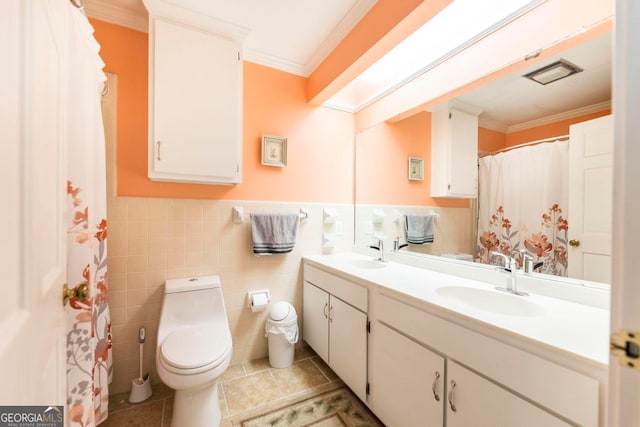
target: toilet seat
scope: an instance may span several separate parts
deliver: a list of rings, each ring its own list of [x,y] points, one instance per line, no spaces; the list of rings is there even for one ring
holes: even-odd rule
[[[224,361],[230,352],[231,344],[231,337],[228,329],[221,326],[207,325],[198,325],[175,330],[168,335],[160,347],[161,358],[168,370],[175,373],[188,374],[193,374],[212,369]]]

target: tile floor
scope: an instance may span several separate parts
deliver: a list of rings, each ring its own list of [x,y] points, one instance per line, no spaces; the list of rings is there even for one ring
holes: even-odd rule
[[[244,419],[247,415],[283,406],[293,402],[335,389],[343,385],[334,372],[308,347],[297,349],[293,365],[283,369],[272,369],[266,358],[229,367],[221,379],[219,393],[220,404],[223,414],[222,427],[229,427],[238,425],[239,420]],[[129,404],[127,393],[111,396],[109,406],[110,417],[100,427],[141,426],[166,427],[170,425],[173,401],[173,390],[161,384],[156,384],[151,399],[139,404]]]

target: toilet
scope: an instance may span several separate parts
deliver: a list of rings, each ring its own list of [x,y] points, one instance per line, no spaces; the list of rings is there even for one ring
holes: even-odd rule
[[[171,426],[178,427],[220,426],[222,416],[218,399],[218,380],[230,364],[232,352],[232,340],[222,294],[219,276],[204,276],[184,279],[171,279],[166,281],[157,337],[156,366],[159,377],[168,386],[175,390],[172,420]]]

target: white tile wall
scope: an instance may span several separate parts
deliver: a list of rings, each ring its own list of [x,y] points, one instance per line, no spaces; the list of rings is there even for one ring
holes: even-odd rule
[[[438,217],[434,225],[434,243],[426,245],[411,245],[404,250],[436,255],[446,253],[459,252],[473,254],[473,208],[460,208],[390,205],[371,205],[357,204],[356,209],[355,242],[356,246],[363,247],[375,244],[378,236],[384,236],[385,250],[392,250],[395,237],[400,237],[401,243],[406,243],[404,228],[404,220],[401,214],[418,214],[437,213]],[[372,223],[374,210],[380,210],[385,214],[381,224]]]
[[[301,314],[301,255],[328,252],[322,246],[322,232],[334,230],[330,226],[322,224],[322,209],[329,206],[336,209],[345,231],[337,239],[334,251],[350,250],[353,243],[353,205],[347,205],[145,198],[129,197],[109,197],[108,202],[108,258],[109,299],[113,329],[114,380],[110,390],[111,394],[128,391],[133,378],[138,375],[138,357],[137,330],[142,325],[146,326],[148,339],[146,344],[144,367],[150,372],[153,383],[158,381],[154,360],[157,329],[163,293],[163,284],[166,279],[202,275],[217,275],[221,277],[225,302],[234,344],[233,364],[267,356],[267,341],[263,334],[266,312],[252,313],[246,306],[246,295],[249,290],[269,288],[273,301],[280,300],[291,302]],[[232,206],[242,206],[246,215],[252,212],[298,212],[301,207],[309,210],[309,219],[300,223],[296,245],[291,254],[257,257],[252,254],[250,223],[235,224],[232,220]]]

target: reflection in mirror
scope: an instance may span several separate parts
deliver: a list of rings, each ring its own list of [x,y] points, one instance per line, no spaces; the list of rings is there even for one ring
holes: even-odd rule
[[[439,214],[433,225],[434,243],[425,245],[410,245],[401,251],[413,254],[426,254],[487,261],[478,234],[486,233],[489,229],[478,230],[477,213],[483,209],[473,199],[432,198],[430,194],[431,158],[431,113],[426,111],[395,123],[383,123],[356,134],[355,245],[364,247],[384,238],[387,248],[393,248],[395,239],[405,244],[405,214]],[[611,33],[606,33],[510,75],[458,96],[456,100],[481,108],[478,126],[478,152],[483,156],[540,140],[569,134],[569,126],[611,114]],[[546,85],[527,80],[521,76],[563,58],[584,71]],[[576,278],[609,283],[608,270],[599,268],[595,275],[586,271],[596,255],[586,253],[579,262],[569,256],[569,265],[556,268],[556,273]],[[586,204],[599,202],[588,196],[593,185],[599,184],[606,191],[611,192],[606,181],[594,174],[583,183],[581,190],[571,187],[568,198],[575,196]],[[612,242],[598,230],[606,227],[610,212],[602,212],[590,221],[599,224],[593,228],[591,245],[606,247]],[[568,200],[561,219],[568,220],[568,230],[562,229],[561,240],[580,240],[573,233],[582,222],[589,223],[589,214],[578,220],[571,215]],[[424,180],[409,179],[408,157],[424,159]],[[539,248],[547,245],[530,236],[528,244],[522,243],[513,249],[526,249],[537,257]],[[535,186],[539,177],[526,176],[524,181]],[[518,188],[522,196],[532,195],[526,188]],[[580,263],[584,264],[579,272],[570,267]],[[544,227],[542,213],[540,213],[538,227]],[[512,224],[511,234],[517,230],[520,223]],[[549,274],[552,270],[548,262],[543,271]],[[484,183],[486,189],[491,188],[490,180]],[[578,145],[572,140],[567,146]],[[552,202],[543,213],[554,206]],[[568,253],[574,248],[567,246]],[[608,259],[600,264],[608,264]]]

